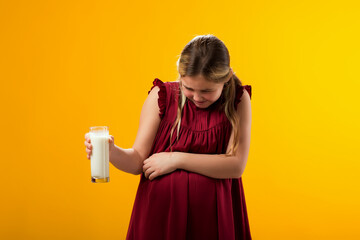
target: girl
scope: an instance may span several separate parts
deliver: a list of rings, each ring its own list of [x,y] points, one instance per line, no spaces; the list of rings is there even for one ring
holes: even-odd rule
[[[117,168],[123,171],[141,176],[127,235],[127,240],[152,239],[156,240],[215,239],[225,240],[242,239],[251,239],[241,175],[246,167],[250,144],[251,116],[251,86],[242,84],[231,68],[229,53],[223,42],[213,35],[200,35],[192,39],[182,51],[177,63],[179,78],[174,82],[164,82],[156,78],[141,111],[139,129],[132,149],[123,149],[115,145],[113,135],[110,140],[110,162]],[[89,160],[92,146],[87,133],[84,138]]]

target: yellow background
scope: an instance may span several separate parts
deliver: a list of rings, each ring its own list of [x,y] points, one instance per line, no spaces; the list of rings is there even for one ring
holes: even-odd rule
[[[211,33],[224,41],[230,51],[231,65],[242,82],[253,86],[252,107],[252,135],[250,153],[243,179],[251,232],[254,239],[327,239],[360,239],[358,227],[360,211],[359,177],[360,155],[357,149],[360,141],[359,86],[359,45],[360,7],[357,1],[288,1],[284,0],[260,1],[131,1],[10,1],[0,0],[1,160],[0,239],[125,239],[139,177],[124,173],[111,166],[109,184],[93,184],[90,180],[90,162],[86,157],[84,137],[90,126],[108,125],[117,145],[123,148],[131,148],[136,135],[141,108],[155,77],[165,81],[174,81],[177,76],[176,61],[185,44],[197,35]]]

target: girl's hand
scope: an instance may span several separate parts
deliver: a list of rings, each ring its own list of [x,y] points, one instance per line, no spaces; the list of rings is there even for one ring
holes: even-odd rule
[[[86,133],[85,136],[85,143],[87,155],[87,157],[89,160],[92,153],[92,147],[90,138],[89,133]],[[109,141],[109,153],[111,156],[111,153],[114,148],[114,137],[111,135],[110,134]]]
[[[174,156],[174,152],[160,152],[162,153],[158,153],[154,154],[148,158],[144,161],[143,170],[145,177],[150,179],[151,180],[161,175],[162,175],[173,172],[177,169],[177,165]]]

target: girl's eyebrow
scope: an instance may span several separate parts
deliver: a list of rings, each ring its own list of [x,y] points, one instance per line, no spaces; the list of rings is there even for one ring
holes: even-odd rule
[[[184,87],[190,90],[192,90],[194,89],[187,87],[184,83],[183,85]],[[212,91],[212,89],[203,89],[205,90],[200,90],[203,91]]]

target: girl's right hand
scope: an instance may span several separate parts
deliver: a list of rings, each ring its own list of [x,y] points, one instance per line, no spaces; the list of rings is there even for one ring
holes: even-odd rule
[[[89,160],[92,153],[92,147],[90,138],[89,133],[86,133],[85,136],[85,143],[87,155],[87,157]],[[114,141],[114,137],[111,135],[110,134],[109,143],[109,149],[110,155],[112,151],[115,147]]]
[[[90,138],[89,133],[86,133],[85,136],[85,143],[87,155],[87,157],[89,160],[92,152],[92,147]]]

